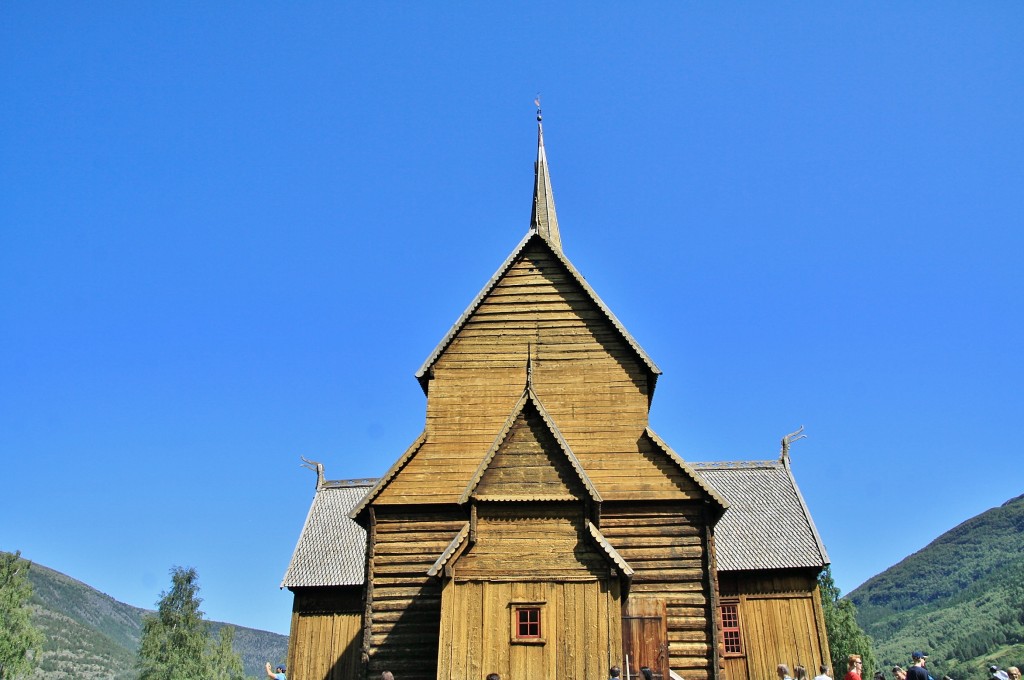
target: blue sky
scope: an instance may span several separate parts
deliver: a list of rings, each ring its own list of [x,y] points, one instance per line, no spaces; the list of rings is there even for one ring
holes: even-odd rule
[[[836,582],[847,592],[965,519],[1021,494],[1024,207],[1024,5],[1017,3],[511,3],[103,3],[7,2],[0,9],[0,471],[0,544],[137,606],[154,606],[174,564],[198,568],[208,618],[287,633],[291,594],[277,590],[313,495],[314,475],[299,467],[300,455],[322,461],[330,478],[372,477],[383,473],[422,429],[426,401],[412,375],[528,228],[535,144],[533,97],[543,95],[546,143],[565,252],[663,371],[650,415],[653,428],[686,459],[772,459],[781,436],[803,424],[809,437],[793,446],[794,471],[832,558]]]

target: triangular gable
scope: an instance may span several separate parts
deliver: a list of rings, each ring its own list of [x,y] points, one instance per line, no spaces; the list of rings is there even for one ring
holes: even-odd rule
[[[649,427],[645,427],[645,434],[659,449],[663,451],[678,468],[715,502],[718,507],[718,517],[729,507],[728,501],[670,447]]]
[[[403,454],[366,494],[360,502],[349,514],[350,519],[357,519],[364,509],[369,505],[408,462],[422,446],[426,441],[426,432],[424,431]]]
[[[542,422],[591,499],[600,504],[602,498],[584,470],[582,466],[532,388],[528,386],[510,414],[504,425],[460,497],[459,504],[465,504],[474,494],[498,453],[502,450],[516,424],[527,410],[528,406],[532,406]],[[490,497],[490,500],[543,500],[548,498],[517,494],[512,497],[498,499]]]
[[[619,333],[625,342],[630,346],[652,375],[651,392],[661,371],[566,257],[559,248],[554,247],[538,232],[530,230],[461,315],[417,372],[416,376],[426,394],[430,370],[485,298],[507,272],[527,246],[535,240],[545,244],[555,258],[562,264]]]

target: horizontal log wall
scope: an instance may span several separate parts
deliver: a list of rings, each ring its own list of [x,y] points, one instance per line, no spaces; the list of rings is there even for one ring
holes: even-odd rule
[[[448,512],[419,512],[414,516],[377,509],[375,514],[368,574],[371,579],[367,641],[368,664],[366,677],[378,679],[382,671],[389,670],[403,680],[433,680],[436,673],[440,611],[440,582],[435,578],[427,576],[427,572],[468,519],[458,509]]]
[[[710,636],[710,585],[704,566],[704,514],[702,506],[695,504],[604,504],[600,530],[635,572],[628,597],[659,598],[666,602],[670,668],[689,680],[706,680],[713,677],[714,658]]]
[[[499,580],[503,579],[534,580],[560,580],[578,578],[608,578],[612,571],[607,557],[601,553],[585,533],[581,508],[578,504],[550,503],[518,507],[516,503],[502,504],[480,504],[478,513],[476,542],[464,552],[454,564],[451,575],[457,579]]]

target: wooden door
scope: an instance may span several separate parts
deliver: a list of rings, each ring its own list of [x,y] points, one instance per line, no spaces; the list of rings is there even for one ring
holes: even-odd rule
[[[639,670],[643,667],[650,667],[654,680],[667,680],[669,676],[669,662],[666,608],[665,601],[648,598],[646,599],[630,599],[625,605],[622,616],[624,655],[628,661],[623,676],[632,679],[644,680]]]

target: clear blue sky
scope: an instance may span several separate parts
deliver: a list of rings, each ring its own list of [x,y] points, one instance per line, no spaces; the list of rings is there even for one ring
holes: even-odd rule
[[[1018,3],[523,3],[89,3],[24,1],[0,6],[0,543],[134,605],[154,606],[174,564],[197,567],[208,617],[286,633],[292,596],[278,588],[313,495],[315,476],[299,467],[300,455],[323,461],[329,478],[378,476],[423,428],[425,400],[412,375],[528,228],[535,145],[534,96],[542,93],[548,154],[565,252],[663,371],[651,415],[653,429],[690,460],[773,458],[781,436],[803,424],[809,437],[793,447],[794,468],[845,593],[963,520],[1024,492],[1020,465],[1024,426],[1024,285],[1024,4]]]

